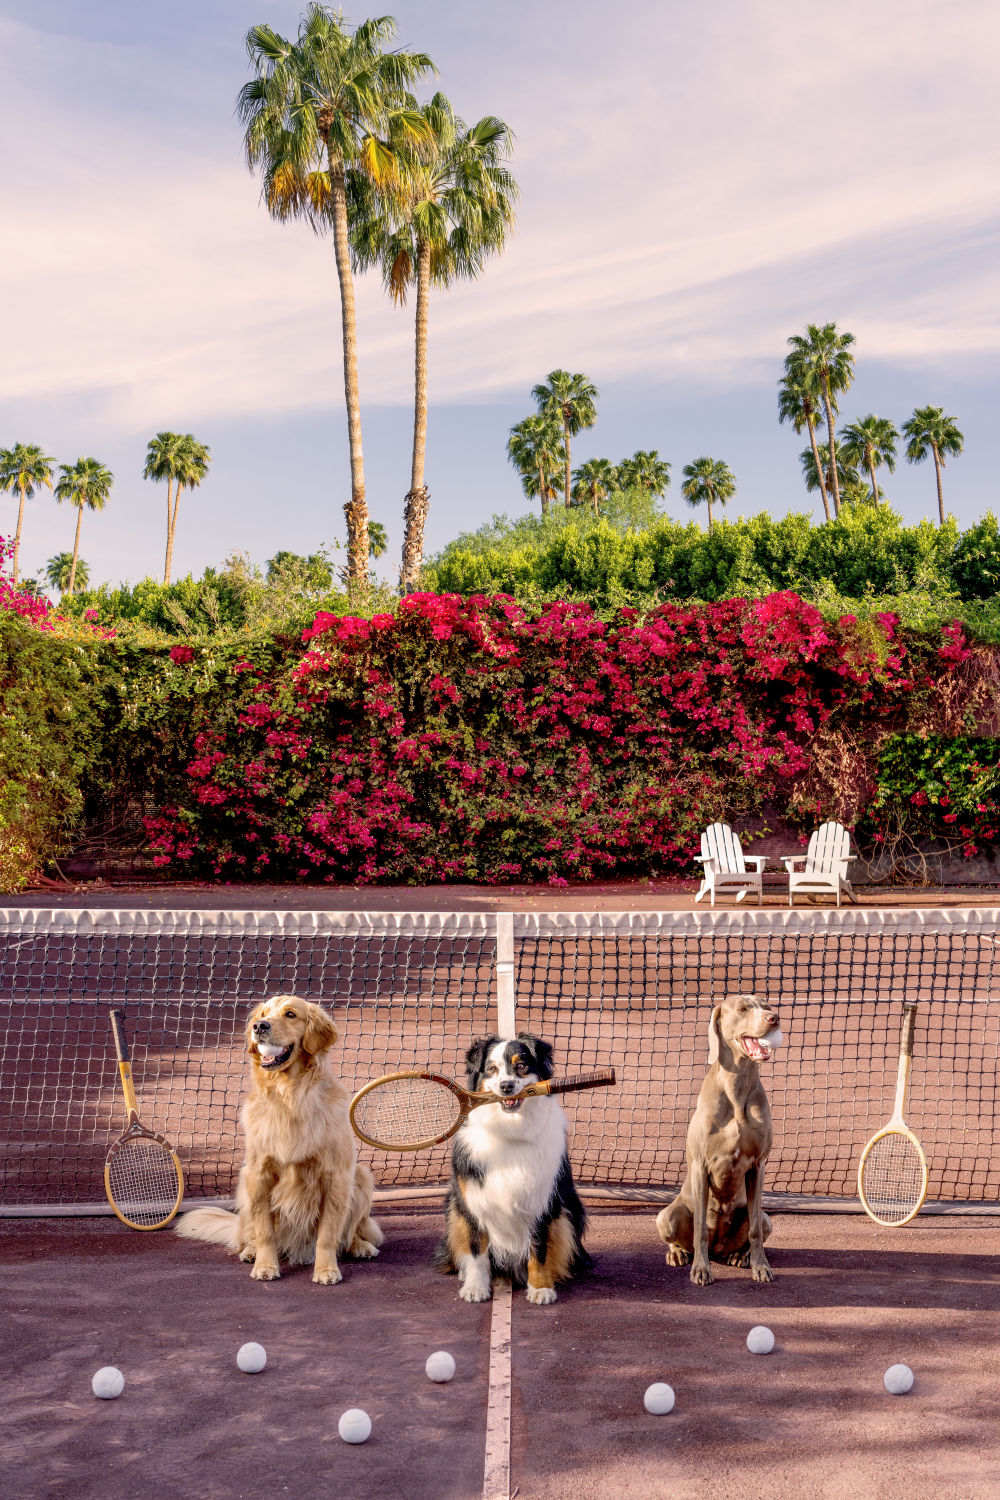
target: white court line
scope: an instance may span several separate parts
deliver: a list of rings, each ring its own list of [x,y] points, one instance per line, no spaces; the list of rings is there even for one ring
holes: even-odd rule
[[[491,1316],[484,1473],[482,1500],[510,1500],[511,1394],[511,1345],[512,1289],[508,1280],[501,1280],[494,1285]]]

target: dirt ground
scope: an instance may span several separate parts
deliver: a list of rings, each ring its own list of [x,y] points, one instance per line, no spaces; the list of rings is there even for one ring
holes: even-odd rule
[[[196,883],[98,882],[43,888],[0,898],[0,907],[138,909],[401,911],[548,911],[693,910],[699,881],[672,878],[584,883],[557,888],[546,885],[483,886],[456,884],[416,887]],[[1000,889],[995,886],[857,887],[858,905],[873,908],[992,907],[1000,903]],[[764,907],[787,909],[788,881],[776,874],[765,878]],[[719,907],[736,907],[732,897],[719,900]],[[799,898],[797,906],[809,910],[813,903]],[[835,903],[823,897],[817,904],[826,907]]]
[[[722,1267],[712,1288],[693,1288],[685,1270],[666,1268],[650,1210],[592,1212],[589,1243],[598,1264],[550,1308],[532,1308],[516,1293],[513,1324],[512,1492],[521,1500],[667,1496],[871,1500],[900,1496],[956,1500],[1000,1494],[1000,1220],[923,1218],[903,1230],[882,1230],[860,1215],[779,1215],[769,1248],[777,1279],[769,1287]],[[379,1212],[389,1237],[379,1261],[347,1266],[339,1288],[315,1288],[302,1268],[262,1286],[221,1249],[179,1240],[168,1232],[140,1236],[109,1220],[0,1221],[0,1274],[5,1289],[3,1493],[12,1500],[54,1496],[85,1500],[228,1500],[321,1494],[344,1500],[476,1500],[482,1487],[490,1314],[458,1300],[456,1281],[433,1274],[427,1260],[442,1225],[437,1208],[395,1207]],[[337,1418],[350,1406],[362,1406],[374,1420],[370,1442],[350,1448],[336,1436]],[[91,1395],[90,1376],[101,1365],[117,1364],[127,1376],[123,1398],[103,1403]],[[643,1391],[653,1380],[667,1380],[677,1393],[674,1412],[657,1418],[643,1411]],[[458,1365],[453,1383],[433,1386],[422,1372],[427,1353],[450,1349]],[[269,1365],[258,1377],[236,1370],[235,1351],[248,1339],[265,1344]],[[895,1362],[909,1363],[917,1379],[909,1396],[887,1396],[881,1376]],[[747,1353],[745,1335],[757,1322],[771,1326],[778,1343],[767,1358]]]

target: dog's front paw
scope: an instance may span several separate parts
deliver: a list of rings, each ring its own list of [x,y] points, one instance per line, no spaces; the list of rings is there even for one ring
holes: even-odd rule
[[[554,1287],[533,1287],[529,1285],[526,1292],[528,1302],[535,1305],[548,1305],[557,1301],[557,1293]]]
[[[761,1260],[755,1263],[751,1262],[751,1274],[753,1280],[766,1283],[772,1282],[774,1278],[774,1274],[766,1258],[762,1258]]]
[[[258,1257],[255,1261],[251,1274],[251,1278],[260,1281],[271,1281],[280,1279],[280,1272],[277,1262],[264,1259]]]
[[[380,1254],[378,1246],[357,1236],[350,1246],[348,1252],[353,1258],[361,1260],[375,1258]]]
[[[343,1280],[342,1273],[337,1265],[322,1267],[317,1266],[312,1277],[313,1283],[324,1285],[335,1285]]]
[[[479,1303],[490,1299],[491,1293],[491,1288],[489,1284],[485,1284],[477,1281],[468,1280],[460,1286],[459,1295],[462,1300],[471,1303]]]
[[[713,1283],[714,1277],[710,1267],[707,1263],[694,1263],[690,1273],[690,1280],[696,1285],[706,1286]]]
[[[681,1246],[673,1243],[668,1249],[665,1256],[666,1265],[675,1266],[683,1266],[689,1264],[692,1258],[692,1254]]]

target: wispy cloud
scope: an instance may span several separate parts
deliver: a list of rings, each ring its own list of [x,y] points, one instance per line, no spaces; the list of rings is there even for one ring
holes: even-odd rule
[[[448,40],[451,88],[465,112],[501,112],[517,129],[523,205],[513,244],[479,282],[435,299],[430,367],[436,401],[486,399],[528,385],[556,363],[586,369],[603,381],[625,376],[735,383],[780,360],[785,337],[809,318],[836,318],[854,331],[869,356],[906,362],[992,360],[1000,353],[995,245],[998,166],[996,13],[992,4],[845,0],[833,18],[785,0],[731,0],[712,8],[635,4],[616,17],[592,2],[548,5],[530,55],[523,46],[529,7],[521,1]],[[334,404],[340,388],[338,313],[332,247],[303,228],[270,224],[242,162],[230,103],[242,78],[237,47],[227,58],[234,70],[177,75],[146,47],[50,36],[0,21],[7,217],[0,241],[0,292],[5,308],[0,398],[19,405],[55,395],[96,402],[102,422],[119,431]],[[359,289],[363,395],[368,402],[404,403],[410,399],[410,316],[388,306],[374,281]],[[439,53],[450,13],[421,18],[403,16],[408,39]]]

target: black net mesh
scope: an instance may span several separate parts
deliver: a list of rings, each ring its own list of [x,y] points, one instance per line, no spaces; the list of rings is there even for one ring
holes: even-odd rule
[[[619,1086],[566,1096],[574,1170],[581,1183],[640,1188],[673,1186],[683,1177],[686,1127],[705,1071],[710,1007],[729,992],[765,994],[779,1012],[786,1042],[763,1071],[776,1129],[766,1188],[806,1195],[854,1197],[861,1149],[893,1111],[902,999],[920,999],[906,1118],[929,1158],[931,1199],[978,1203],[1000,1200],[1000,1129],[996,1115],[1000,1053],[1000,913],[766,912],[515,915],[517,1025],[553,1043],[557,1076],[615,1066]],[[237,1114],[245,1086],[244,1028],[250,1008],[262,998],[291,992],[331,1008],[343,1033],[334,1058],[348,1089],[397,1069],[425,1067],[462,1080],[462,1056],[473,1036],[496,1032],[496,919],[489,914],[128,913],[0,912],[0,1207],[74,1205],[102,1200],[104,1156],[125,1125],[124,1106],[107,1012],[112,1004],[124,1008],[141,1119],[175,1145],[184,1168],[187,1199],[231,1196],[242,1154]],[[360,1150],[382,1188],[446,1181],[448,1147],[402,1155]]]

